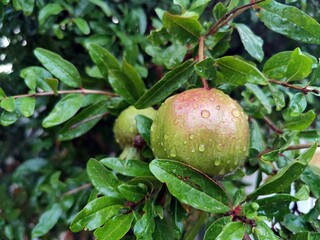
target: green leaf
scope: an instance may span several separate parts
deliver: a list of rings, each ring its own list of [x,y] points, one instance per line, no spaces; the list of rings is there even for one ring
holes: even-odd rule
[[[134,105],[136,108],[141,109],[149,107],[160,102],[166,98],[176,90],[180,88],[184,83],[186,83],[193,73],[193,65],[196,63],[192,60],[188,60],[172,70],[165,74],[165,76],[143,95],[139,99]]]
[[[268,99],[266,96],[266,94],[259,88],[260,87],[254,84],[248,83],[244,85],[246,86],[246,88],[254,95],[264,108],[267,114],[270,114],[272,111],[272,109]]]
[[[233,28],[229,29],[225,29],[221,30],[213,35],[208,36],[205,43],[209,50],[210,56],[215,59],[223,55],[230,47],[231,36],[233,32]]]
[[[297,116],[301,115],[304,110],[305,110],[307,106],[307,102],[304,94],[300,92],[293,95],[290,101],[290,103],[288,107],[289,111],[289,115],[292,116]]]
[[[214,62],[213,58],[206,58],[206,59],[202,61],[195,64],[194,67],[195,70],[198,76],[202,77],[206,79],[215,79],[216,75],[216,72],[214,66]]]
[[[56,96],[58,95],[58,91],[59,81],[57,79],[53,78],[48,78],[44,79],[47,84],[51,89],[54,93],[55,97]]]
[[[105,79],[108,79],[108,74],[109,70],[120,70],[120,66],[116,58],[106,49],[98,45],[92,44],[90,44],[88,48],[90,56],[93,61],[97,66],[98,67],[100,72]]]
[[[250,55],[252,57],[258,61],[260,62],[262,61],[264,57],[263,46],[263,41],[259,36],[255,35],[249,27],[243,24],[235,24],[236,29],[237,29],[240,36],[241,41],[245,49]]]
[[[233,56],[225,56],[227,57],[223,57],[216,60],[216,66],[219,72],[223,75],[223,80],[222,78],[223,83],[228,83],[235,86],[239,85],[243,85],[247,83],[266,85],[268,84],[268,80],[267,79],[257,68],[241,59],[237,58]]]
[[[13,0],[13,5],[16,10],[22,10],[25,16],[28,16],[32,14],[34,7],[35,0]]]
[[[44,119],[42,123],[43,127],[47,128],[55,126],[60,124],[68,120],[76,114],[81,107],[84,96],[81,94],[68,94],[59,101],[55,106],[48,116]]]
[[[284,35],[295,40],[301,41],[307,43],[316,44],[320,44],[320,24],[314,19],[302,11],[295,7],[279,3],[275,1],[271,1],[267,3],[262,3],[258,5],[262,8],[261,9],[258,15],[260,19],[267,27],[276,32]]]
[[[26,117],[30,117],[34,112],[36,101],[36,99],[32,97],[25,97],[20,100],[20,110],[22,115]]]
[[[173,15],[167,12],[165,12],[163,16],[163,24],[169,33],[169,34],[180,41],[185,44],[192,42],[197,42],[199,37],[202,30],[201,23],[200,25],[199,21],[194,18],[190,17],[184,17],[176,15]]]
[[[62,6],[58,3],[51,3],[49,4],[48,4],[44,7],[40,9],[38,17],[39,24],[40,26],[44,25],[44,24],[49,17],[53,15],[57,15],[64,10]]]
[[[3,89],[0,87],[0,101],[4,99],[6,96],[6,95]]]
[[[37,86],[38,87],[44,91],[52,91],[51,87],[50,87],[46,81],[46,79],[51,78],[52,78],[52,76],[48,71],[41,67],[30,67],[23,69],[20,73],[20,77],[24,78],[26,84],[31,90],[35,90]]]
[[[74,23],[75,23],[77,27],[82,33],[86,35],[90,34],[90,29],[89,25],[85,19],[77,17],[72,19]]]
[[[216,240],[217,237],[222,231],[225,226],[232,221],[232,217],[230,216],[225,216],[227,217],[222,217],[218,219],[210,225],[206,231],[204,236],[204,240]]]
[[[285,121],[285,128],[292,130],[303,130],[309,127],[316,117],[314,110],[309,110],[309,111],[305,113],[295,117],[286,118]]]
[[[276,108],[277,111],[279,111],[283,109],[284,106],[285,108],[285,98],[283,93],[279,89],[275,87],[270,84],[268,86],[274,101]]]
[[[93,200],[88,203],[75,217],[72,221],[70,225],[70,229],[74,232],[78,232],[85,228],[90,231],[102,225],[118,213],[123,206],[123,202],[117,198],[112,197],[108,196],[104,196]]]
[[[265,73],[269,78],[276,79],[281,79],[286,77],[286,73],[287,71],[288,65],[291,59],[292,51],[285,51],[276,54],[269,58],[265,63],[263,67],[263,73]]]
[[[153,204],[149,199],[148,202],[147,200],[143,209],[144,214],[142,216],[136,223],[134,226],[134,235],[139,239],[152,239],[152,235],[155,229],[155,222],[153,214]]]
[[[216,240],[242,240],[245,232],[245,227],[242,222],[231,222],[226,224],[221,232],[217,237]]]
[[[153,120],[143,115],[137,115],[135,118],[137,126],[138,131],[139,133],[143,138],[146,142],[149,147],[151,147],[150,138],[150,130]]]
[[[118,240],[125,236],[126,233],[130,230],[132,222],[134,218],[134,216],[132,212],[131,213],[123,214],[115,216],[106,222],[104,226],[95,230],[94,233],[98,240],[101,239],[103,240],[106,239]]]
[[[308,185],[314,197],[318,199],[319,197],[320,199],[320,190],[319,186],[320,178],[320,173],[318,169],[310,166],[308,166],[302,174],[301,176],[301,180]]]
[[[255,235],[257,239],[258,240],[264,240],[268,239],[269,240],[278,240],[278,238],[266,223],[262,221],[256,221],[256,226],[253,230]]]
[[[165,182],[171,194],[177,198],[181,202],[190,205],[194,208],[209,212],[220,213],[226,213],[230,208],[228,207],[229,201],[223,189],[211,179],[197,171],[194,170],[183,163],[171,160],[164,160],[156,159],[151,162],[149,167],[152,173],[162,182]]]
[[[96,5],[100,7],[106,16],[109,17],[112,15],[112,12],[109,6],[107,5],[109,4],[101,0],[89,0],[89,2]]]
[[[4,98],[1,102],[1,106],[0,104],[1,108],[2,108],[9,112],[13,112],[15,109],[15,99],[12,97],[8,97]]]
[[[120,182],[116,176],[110,171],[105,168],[100,162],[94,159],[90,159],[87,164],[87,172],[90,179],[93,185],[98,189],[100,193],[104,194],[106,196],[117,196],[118,192],[117,188],[120,184]]]
[[[190,4],[190,0],[173,0],[173,3],[176,5],[182,6],[180,7],[184,10],[187,9],[189,4]]]
[[[260,130],[260,128],[257,121],[253,119],[250,122],[250,147],[251,149],[255,149],[257,152],[261,152],[265,149],[264,145],[265,146],[264,140]]]
[[[8,126],[14,123],[18,120],[18,117],[16,113],[15,112],[11,112],[3,111],[1,115],[0,120],[1,125],[6,126]]]
[[[320,62],[315,69],[314,69],[309,82],[308,85],[311,85],[319,83],[320,75]]]
[[[153,176],[150,171],[149,168],[149,164],[143,161],[139,160],[121,160],[117,158],[105,158],[100,160],[101,163],[111,169],[123,175],[132,177],[139,176]]]
[[[191,11],[197,13],[199,15],[201,15],[204,10],[210,2],[212,0],[199,0],[195,1],[192,1],[192,3],[189,9],[189,11]]]
[[[306,231],[311,231],[312,229],[309,223],[302,217],[304,216],[297,216],[293,214],[288,214],[284,216],[284,220],[282,223],[282,225],[288,229],[290,231],[294,233]]]
[[[223,3],[219,2],[214,6],[212,13],[213,11],[213,15],[216,21],[224,16],[228,11],[227,7],[224,6]]]
[[[38,59],[43,65],[46,69],[47,69],[57,78],[61,81],[68,86],[73,87],[81,87],[81,77],[78,71],[74,65],[67,61],[57,54],[42,48],[36,48],[36,49],[34,53]]]
[[[265,195],[279,192],[283,191],[291,185],[291,183],[295,181],[302,174],[305,169],[307,165],[307,163],[312,157],[316,149],[317,145],[318,144],[314,144],[313,147],[312,147],[298,157],[296,161],[294,161],[285,167],[280,170],[279,171],[276,175],[272,176],[266,183],[258,187],[254,192],[249,195],[250,198],[254,198],[261,195]]]
[[[59,140],[64,141],[73,139],[78,137],[81,136],[86,133],[95,126],[108,111],[107,107],[108,107],[109,103],[104,101],[103,101],[92,105],[86,108],[79,113],[68,121],[59,132]]]
[[[60,205],[56,203],[57,204],[54,204],[41,215],[39,220],[32,230],[32,238],[34,238],[42,236],[49,232],[57,223],[60,217],[62,216],[63,212]]]
[[[288,64],[286,75],[287,79],[287,82],[299,80],[301,80],[307,77],[308,77],[312,70],[312,68],[313,62],[311,58],[304,54],[303,54],[299,48],[297,48],[292,52],[291,59]]]
[[[146,188],[144,188],[140,185],[132,185],[124,183],[120,185],[119,184],[118,189],[122,197],[129,201],[133,202],[137,202],[146,197],[147,193]]]

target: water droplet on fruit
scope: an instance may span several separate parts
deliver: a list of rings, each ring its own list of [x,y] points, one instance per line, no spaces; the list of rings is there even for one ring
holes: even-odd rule
[[[222,168],[219,173],[221,175],[223,175],[225,172],[225,170],[226,169]]]
[[[195,104],[193,106],[194,110],[196,110],[198,106],[199,105]]]
[[[215,102],[215,98],[211,97],[208,99],[212,102]]]
[[[160,146],[164,146],[164,143],[163,142],[159,143],[162,145]]]
[[[240,112],[236,109],[234,108],[231,113],[232,113],[233,116],[237,118],[240,116]]]
[[[214,163],[216,166],[220,165],[221,161],[221,159],[217,158],[219,159],[216,159]]]
[[[187,141],[182,142],[186,145],[187,143]]]
[[[189,137],[190,139],[194,139],[194,135],[192,133]]]
[[[210,117],[210,112],[207,110],[202,110],[201,112],[201,116],[204,118],[206,118]]]
[[[151,128],[151,132],[154,132],[155,126],[156,125],[152,125]]]
[[[195,151],[194,147],[191,151],[193,154]]]
[[[220,110],[220,105],[217,105],[216,108],[218,110]]]
[[[205,145],[204,144],[200,144],[198,148],[200,152],[204,152],[205,150]]]
[[[176,157],[176,151],[174,147],[172,149],[171,147],[170,153],[170,157]]]

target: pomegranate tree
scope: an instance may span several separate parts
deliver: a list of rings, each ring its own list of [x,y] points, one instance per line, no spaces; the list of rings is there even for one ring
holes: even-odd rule
[[[168,98],[161,106],[154,120],[151,130],[151,143],[154,154],[157,158],[173,159],[184,162],[210,175],[222,175],[232,171],[243,164],[245,159],[248,154],[249,144],[249,133],[248,118],[239,104],[227,95],[221,91],[213,88],[209,90],[201,88],[186,91]]]

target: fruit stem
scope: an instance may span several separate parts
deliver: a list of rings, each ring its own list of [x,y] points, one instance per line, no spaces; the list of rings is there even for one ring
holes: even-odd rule
[[[119,159],[124,160],[137,160],[141,159],[140,153],[139,152],[137,148],[130,146],[126,146],[128,147],[125,147],[119,157]]]
[[[198,61],[201,62],[203,59],[204,61],[204,36],[201,36],[199,39],[198,57]],[[205,78],[201,77],[201,80],[204,88],[208,90],[210,89],[207,81]]]

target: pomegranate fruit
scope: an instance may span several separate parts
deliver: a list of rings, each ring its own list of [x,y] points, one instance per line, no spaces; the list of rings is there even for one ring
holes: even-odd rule
[[[243,164],[248,154],[249,144],[249,129],[248,118],[239,104],[220,90],[212,89],[199,88],[186,91],[182,93],[169,97],[161,106],[158,111],[151,127],[151,142],[152,150],[156,158],[163,159],[172,159],[184,162],[210,175],[222,175],[232,171]]]
[[[134,108],[136,107],[131,106],[126,109],[122,111],[116,120],[114,126],[113,130],[115,137],[116,142],[118,143],[123,151],[119,158],[122,159],[138,159],[139,157],[138,151],[135,147],[134,141],[137,135],[139,135],[138,130],[136,126],[136,121],[135,119],[136,115],[143,115],[152,119],[154,119],[156,112],[153,108],[139,109]]]

